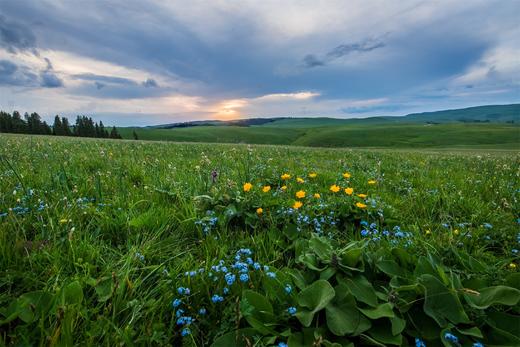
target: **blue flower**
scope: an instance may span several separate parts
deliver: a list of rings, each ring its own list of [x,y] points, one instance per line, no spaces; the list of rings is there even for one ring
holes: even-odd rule
[[[477,342],[473,343],[472,347],[484,347],[484,345],[480,342]]]
[[[261,265],[258,263],[256,261],[253,265],[253,267],[255,270],[259,270],[261,269]]]
[[[446,332],[444,336],[444,339],[453,343],[458,343],[458,338],[454,335],[449,332]]]
[[[177,292],[181,295],[190,295],[191,292],[189,288],[179,287],[178,289],[177,287]]]
[[[185,311],[181,309],[180,309],[178,310],[177,310],[175,315],[176,315],[177,318],[181,317],[184,313]]]
[[[183,337],[188,335],[192,333],[191,332],[189,328],[184,328],[181,332],[181,336],[183,336]]]
[[[279,342],[277,346],[278,347],[288,347],[288,345],[287,344],[283,342]]]
[[[207,311],[205,308],[200,308],[198,312],[200,315],[206,315]]]
[[[367,237],[365,236],[369,235],[369,231],[368,231],[365,229],[364,228],[361,232],[361,236],[363,237]]]
[[[426,344],[419,338],[415,338],[415,346],[418,347],[426,347]]]
[[[174,301],[173,299],[172,306],[175,308],[181,305],[182,303],[183,302],[179,299],[175,299]]]
[[[287,310],[287,312],[291,315],[295,315],[297,311],[298,310],[294,307],[289,307]]]
[[[235,281],[236,277],[235,275],[231,273],[227,273],[225,276],[226,283],[229,285],[232,285]]]
[[[267,272],[266,275],[270,278],[276,278],[276,274],[273,272]]]
[[[223,297],[216,294],[214,295],[213,295],[211,299],[213,303],[223,302],[224,300],[224,298]]]
[[[248,274],[242,273],[244,274],[239,275],[241,276],[239,277],[241,282],[246,282],[250,279],[249,278]]]
[[[180,326],[185,325],[189,325],[193,322],[193,318],[189,316],[182,316],[178,318],[176,324]]]
[[[223,290],[223,294],[226,295],[229,293],[229,288],[228,287],[224,287]]]
[[[290,294],[292,292],[292,288],[291,285],[287,284],[284,289],[287,294]]]
[[[484,228],[489,229],[493,228],[492,224],[488,223],[483,223]]]

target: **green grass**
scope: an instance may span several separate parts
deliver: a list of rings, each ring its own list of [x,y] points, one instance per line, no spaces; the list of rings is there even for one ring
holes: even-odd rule
[[[340,125],[342,121],[336,120],[331,121],[313,120],[282,120],[262,126],[241,127],[231,126],[202,126],[183,128],[166,129],[132,128],[119,128],[122,138],[132,139],[132,133],[135,129],[140,139],[147,140],[160,140],[182,142],[246,143],[253,144],[275,144],[296,145],[318,147],[376,147],[409,148],[421,147],[434,148],[467,146],[512,149],[520,147],[520,126],[513,124],[499,124],[457,123],[441,124],[397,123],[379,123],[367,124],[363,122]]]
[[[409,125],[408,128],[375,128],[372,133],[361,127],[323,129],[323,133],[308,129],[199,127],[178,130],[150,130],[139,135],[181,141],[282,142],[289,137],[291,144],[375,146],[377,143],[401,148],[399,150],[308,148],[298,146],[244,146],[239,144],[145,142],[0,134],[0,345],[207,346],[221,336],[219,346],[232,346],[237,341],[225,333],[253,326],[261,330],[250,337],[251,345],[272,346],[282,341],[307,341],[304,345],[325,341],[361,345],[378,340],[380,344],[414,345],[414,337],[428,341],[428,347],[447,343],[442,337],[447,330],[459,336],[464,345],[483,340],[485,345],[502,345],[517,340],[519,260],[513,249],[518,249],[518,218],[520,217],[519,154],[517,150],[442,149],[419,150],[424,145],[514,146],[517,127]],[[276,274],[276,281],[267,277],[265,271],[251,272],[247,283],[237,281],[219,304],[209,300],[213,294],[223,294],[224,279],[210,280],[207,275],[220,259],[228,264],[240,248],[252,249],[253,258]],[[305,312],[305,289],[315,297],[308,281],[330,282],[349,302],[339,302],[341,296],[312,318],[312,326],[305,329],[300,318],[288,316],[287,307]],[[330,333],[343,330],[329,320],[332,308],[342,323],[360,315],[361,310],[376,318],[382,312],[367,311],[366,301],[381,304],[383,317],[371,319],[363,334],[344,333],[345,338]],[[362,237],[362,222],[375,223],[381,231],[398,226],[410,234],[400,241]],[[181,306],[196,318],[189,335],[182,338],[171,300],[180,297],[188,303]],[[341,281],[369,281],[373,298],[354,291],[356,300],[341,286]],[[296,215],[310,219],[333,215],[336,222],[322,222],[320,239],[313,224],[301,224]],[[499,302],[484,303],[466,296],[490,287],[501,292],[487,296]],[[330,192],[332,183],[368,194],[367,198]],[[295,203],[295,192],[304,190],[303,206],[290,216],[284,212]],[[386,337],[391,316],[403,331]],[[176,293],[179,286],[192,288],[190,296]],[[204,275],[189,277],[184,272],[205,269]],[[249,193],[242,190],[246,181],[254,185]],[[283,294],[283,287],[290,283],[294,292]],[[281,181],[281,173],[291,173],[290,181]],[[199,307],[207,308],[206,316],[197,315]],[[269,185],[271,190],[264,194],[262,187]],[[348,171],[352,176],[348,180],[342,174]],[[311,343],[300,333],[310,334]],[[364,201],[366,209],[354,205]]]

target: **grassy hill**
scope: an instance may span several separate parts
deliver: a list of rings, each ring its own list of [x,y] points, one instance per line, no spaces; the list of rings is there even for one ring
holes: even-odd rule
[[[258,119],[224,122],[207,122],[179,123],[183,126],[170,125],[144,128],[119,128],[122,137],[131,139],[134,129],[141,140],[161,140],[183,142],[246,143],[257,144],[277,144],[322,147],[380,147],[403,148],[419,147],[432,148],[448,147],[513,148],[520,148],[520,104],[510,105],[483,106],[464,109],[412,114],[402,117],[375,117],[359,119],[311,118],[285,118],[262,120]]]

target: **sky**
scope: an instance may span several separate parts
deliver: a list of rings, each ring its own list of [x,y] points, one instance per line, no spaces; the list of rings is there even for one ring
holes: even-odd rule
[[[192,120],[264,117],[325,117],[351,118],[392,115],[492,104],[519,103],[520,97],[520,0],[476,0],[398,1],[358,0],[241,1],[84,0],[0,0],[0,109],[5,111],[38,112],[46,121],[58,114],[66,116],[87,115],[110,125],[130,126],[172,123]]]

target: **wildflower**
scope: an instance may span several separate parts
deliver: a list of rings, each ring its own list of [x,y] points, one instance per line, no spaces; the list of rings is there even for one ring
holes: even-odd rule
[[[214,295],[213,295],[211,299],[213,303],[223,302],[224,300],[224,298],[223,297],[216,294]]]
[[[253,265],[253,268],[256,270],[260,270],[261,266],[259,263],[255,262]]]
[[[347,179],[349,179],[351,176],[351,174],[347,172],[345,172],[344,174],[343,172],[343,177]]]
[[[235,281],[236,277],[235,275],[231,273],[227,273],[224,277],[226,282],[228,285],[232,285]]]
[[[267,272],[266,275],[270,278],[276,278],[276,274],[273,272]]]
[[[484,347],[484,345],[480,342],[477,342],[473,343],[472,347]]]
[[[179,295],[190,295],[191,292],[189,288],[180,287],[176,289],[178,290],[177,291]]]
[[[344,191],[347,195],[352,195],[354,190],[352,189],[354,188],[347,187],[349,188],[345,188]]]
[[[297,310],[295,307],[292,306],[288,308],[287,311],[291,316],[292,314],[292,316],[296,314]]]
[[[488,223],[483,223],[483,227],[487,229],[491,229],[493,228],[492,224]]]
[[[260,215],[263,213],[263,209],[261,208],[257,208],[256,211],[257,214]]]
[[[270,191],[271,190],[271,186],[267,185],[268,186],[264,186],[262,189],[263,192],[266,193]]]
[[[250,279],[249,278],[248,274],[244,273],[242,273],[239,278],[240,278],[240,281],[242,282],[246,282]]]
[[[207,311],[205,308],[200,308],[198,312],[200,315],[206,315]]]
[[[278,347],[288,347],[288,345],[287,344],[283,342],[279,342],[277,346]]]
[[[367,207],[367,205],[360,202],[357,202],[356,205],[357,207],[363,209]]]
[[[295,193],[296,197],[300,199],[305,198],[305,194],[306,195],[305,191],[301,190]]]
[[[368,184],[371,185],[375,185],[377,182],[374,180],[368,180]]]
[[[294,210],[295,209],[298,209],[302,207],[303,205],[304,204],[300,201],[295,201],[293,205]]]
[[[357,196],[363,199],[367,198],[367,195],[365,194],[357,194]]]
[[[444,339],[453,343],[458,343],[458,338],[454,335],[449,332],[446,332],[444,336]]]
[[[418,347],[426,347],[426,344],[419,338],[415,338],[415,346]]]
[[[292,292],[292,288],[291,285],[287,284],[284,289],[287,294],[290,294]]]
[[[332,193],[337,193],[340,189],[340,187],[334,184],[335,185],[330,186],[330,191],[334,192]]]
[[[453,233],[456,235],[460,234],[459,233],[459,231],[460,230],[457,229],[453,230]]]
[[[191,332],[189,328],[184,328],[181,332],[181,336],[183,336],[183,337],[191,334]]]
[[[223,294],[226,295],[229,293],[229,288],[228,287],[224,287],[223,290]]]
[[[297,179],[297,183],[303,184],[305,182],[302,178],[298,177]]]
[[[68,222],[68,220],[66,219],[60,219],[59,223],[62,224],[64,224]]]
[[[281,175],[281,179],[283,180],[287,180],[291,178],[291,175],[287,173],[285,173]]]
[[[309,173],[309,178],[316,178],[317,176],[318,175],[314,172]]]
[[[183,302],[179,299],[174,299],[172,303],[172,306],[175,308],[181,305],[182,303]]]
[[[249,192],[252,188],[254,186],[250,183],[248,182],[244,184],[243,187],[244,192]]]
[[[429,229],[428,228],[425,232],[426,235],[430,235],[431,234],[431,230]]]
[[[317,199],[321,198],[321,195],[318,193],[316,193],[312,196]]]
[[[510,269],[516,269],[517,267],[518,266],[514,263],[510,263],[509,266]]]
[[[285,191],[287,188],[286,184],[285,186],[284,184],[281,188],[282,191]]]

